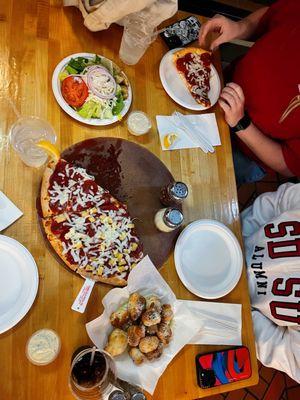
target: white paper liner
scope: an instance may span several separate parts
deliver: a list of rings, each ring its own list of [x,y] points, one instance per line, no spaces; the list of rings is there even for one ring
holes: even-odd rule
[[[168,365],[178,352],[188,343],[233,344],[237,345],[241,343],[240,320],[240,305],[222,304],[218,303],[177,300],[174,293],[155,267],[147,255],[128,276],[128,287],[112,289],[103,299],[104,312],[101,316],[86,324],[87,333],[95,345],[101,349],[105,347],[109,335],[113,328],[110,323],[109,316],[127,301],[130,294],[137,291],[144,296],[157,295],[163,303],[171,304],[174,314],[172,325],[173,337],[169,345],[165,347],[162,356],[154,362],[145,361],[142,365],[135,365],[127,352],[115,358],[118,377],[130,383],[140,386],[149,393],[153,394],[158,381]],[[213,316],[211,316],[210,310],[213,303]],[[233,311],[232,306],[236,306]],[[213,324],[215,318],[216,324]]]

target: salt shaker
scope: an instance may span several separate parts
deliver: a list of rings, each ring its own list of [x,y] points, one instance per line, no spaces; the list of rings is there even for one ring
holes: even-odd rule
[[[163,205],[167,206],[171,206],[180,205],[183,201],[188,195],[188,188],[186,184],[182,182],[171,182],[166,186],[161,189],[160,196],[160,200]]]
[[[182,224],[183,220],[183,215],[181,211],[180,210],[176,208],[168,207],[169,208],[164,208],[159,210],[156,214],[154,220],[157,229],[163,232],[170,232],[174,230],[180,226]]]
[[[123,392],[119,390],[114,390],[114,391],[110,393],[108,400],[127,400],[127,397],[124,392]]]
[[[132,395],[130,400],[146,400],[146,396],[143,393],[139,392],[137,393],[135,393]]]

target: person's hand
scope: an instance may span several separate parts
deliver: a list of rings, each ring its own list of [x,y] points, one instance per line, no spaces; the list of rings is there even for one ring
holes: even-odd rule
[[[200,47],[205,47],[205,43],[206,37],[209,32],[216,32],[220,34],[211,44],[210,48],[212,51],[221,44],[230,41],[239,37],[242,31],[241,24],[238,22],[233,21],[221,15],[217,14],[210,20],[202,25],[199,32],[199,43]]]
[[[245,99],[243,91],[241,87],[235,83],[231,82],[226,85],[223,89],[220,95],[219,102],[218,100],[220,106],[223,110],[225,114],[225,119],[229,126],[232,127],[236,126],[238,122],[242,119],[245,113],[244,108]]]

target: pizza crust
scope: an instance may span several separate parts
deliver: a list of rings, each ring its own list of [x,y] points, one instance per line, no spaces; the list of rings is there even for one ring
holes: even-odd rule
[[[106,277],[95,275],[91,272],[83,270],[82,270],[78,268],[77,271],[77,273],[81,275],[82,277],[91,279],[97,281],[95,282],[100,282],[108,284],[115,286],[119,286],[122,287],[127,285],[127,281],[125,279],[116,277]]]
[[[207,53],[211,54],[211,52],[203,49],[201,48],[192,47],[188,47],[177,51],[178,52],[173,53],[173,59],[176,64],[176,62],[177,59],[183,57],[187,54],[192,53],[197,54],[201,55],[199,54]]]
[[[41,195],[40,199],[42,212],[43,217],[45,218],[49,217],[53,215],[53,213],[49,206],[50,202],[50,197],[48,191],[48,189],[50,185],[50,179],[53,173],[58,162],[58,159],[57,161],[51,160],[48,164],[44,172],[42,180],[41,191]]]
[[[64,262],[69,268],[76,272],[78,270],[78,266],[79,265],[70,263],[69,261],[63,253],[63,249],[61,240],[59,239],[52,233],[51,228],[51,224],[52,220],[50,219],[42,219],[43,226],[49,242],[57,254]]]

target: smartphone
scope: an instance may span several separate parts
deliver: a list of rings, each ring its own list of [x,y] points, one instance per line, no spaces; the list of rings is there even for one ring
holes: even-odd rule
[[[198,19],[194,16],[191,16],[184,19],[178,21],[173,24],[166,27],[164,31],[160,34],[163,39],[169,48],[172,49],[185,46],[190,43],[198,39],[199,32],[201,25]]]
[[[199,386],[204,389],[218,386],[229,383],[238,381],[249,378],[252,374],[250,356],[248,348],[243,346],[222,351],[218,351],[205,354],[197,354],[196,359],[197,381]]]

